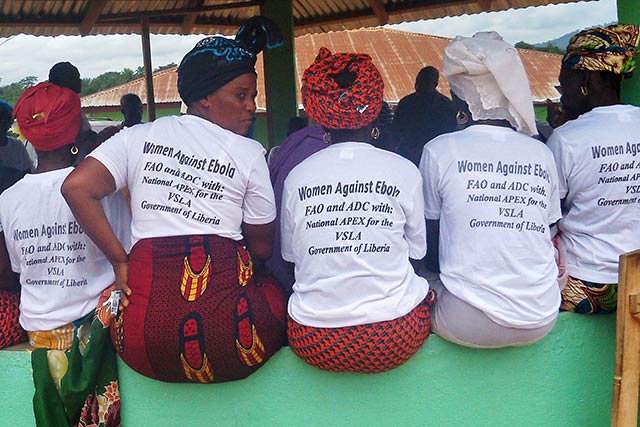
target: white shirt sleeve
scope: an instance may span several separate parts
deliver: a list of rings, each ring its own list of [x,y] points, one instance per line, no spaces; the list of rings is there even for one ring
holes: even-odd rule
[[[95,149],[89,155],[97,160],[105,166],[112,176],[115,182],[116,189],[119,190],[127,186],[127,178],[128,154],[125,142],[126,131],[120,131]]]
[[[406,218],[404,229],[404,237],[408,244],[409,248],[409,257],[413,259],[420,259],[424,257],[426,253],[426,228],[424,214],[424,199],[422,191],[422,179],[417,173],[414,181],[415,185],[412,192],[413,196],[411,207],[405,212]]]
[[[281,232],[280,236],[281,240],[281,255],[284,260],[290,262],[294,262],[293,245],[292,241],[294,224],[293,225],[291,212],[289,206],[289,190],[285,180],[282,197],[280,222]]]
[[[569,161],[569,157],[566,145],[555,130],[547,141],[547,147],[552,151],[556,165],[558,180],[558,191],[560,199],[564,199],[567,195],[568,191],[568,174],[571,168]]]
[[[243,222],[250,224],[267,224],[273,221],[276,216],[275,200],[268,169],[264,156],[260,153],[254,161],[249,176],[247,187],[243,203]]]
[[[435,157],[427,145],[425,146],[420,163],[420,170],[423,182],[424,213],[424,217],[429,220],[436,220],[440,218],[441,207],[442,203],[441,197],[438,190],[439,184],[439,173],[437,163]]]
[[[554,159],[553,155],[550,155],[547,162],[550,172],[551,187],[551,191],[549,195],[548,220],[548,224],[551,225],[555,223],[562,218],[559,190],[558,180],[558,176],[556,172]]]

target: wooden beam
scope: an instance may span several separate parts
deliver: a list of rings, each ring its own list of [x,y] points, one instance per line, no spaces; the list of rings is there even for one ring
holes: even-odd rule
[[[256,7],[262,5],[262,0],[251,0],[247,1],[242,1],[235,3],[221,4],[197,7],[187,8],[167,9],[148,11],[143,11],[117,14],[103,15],[98,22],[107,22],[125,20],[134,18],[151,17],[173,15],[186,15],[196,13],[209,12],[219,10],[226,10],[240,8]]]
[[[184,14],[182,25],[182,33],[186,35],[191,34],[194,25],[199,14],[195,12],[185,15]],[[205,0],[190,0],[188,7],[191,8],[198,8],[203,6]]]
[[[329,16],[319,16],[304,20],[295,21],[295,27],[296,31],[307,28],[362,20],[373,16],[371,9],[366,9],[339,13]],[[404,6],[400,4],[388,4],[385,9],[387,15],[406,13],[423,12],[440,8],[452,6],[462,6],[470,4],[477,4],[477,0],[455,0],[433,4],[425,3],[417,7],[413,2],[411,6]]]
[[[148,18],[141,18],[141,24],[142,40],[143,60],[144,64],[147,98],[148,121],[152,121],[156,119],[153,79],[153,73],[151,57],[150,38],[149,23]]]
[[[304,20],[299,20],[295,22],[295,28],[297,33],[307,28],[356,21],[373,17],[371,10],[367,8],[354,11],[339,13],[329,16],[319,16]],[[450,0],[448,1],[441,1],[438,3],[431,3],[425,2],[421,5],[417,5],[413,2],[409,7],[399,3],[391,3],[386,5],[385,10],[389,16],[396,14],[426,12],[452,6],[478,5],[478,0]]]
[[[483,11],[488,12],[486,11],[491,11],[492,0],[478,0],[478,4],[481,8]]]
[[[378,19],[379,25],[386,25],[389,19],[389,15],[385,8],[384,4],[383,4],[382,0],[368,0],[368,3],[371,8]]]
[[[81,35],[85,35],[89,34],[94,25],[96,24],[106,4],[106,0],[92,0],[89,4],[87,11],[82,21],[79,26],[79,31]]]

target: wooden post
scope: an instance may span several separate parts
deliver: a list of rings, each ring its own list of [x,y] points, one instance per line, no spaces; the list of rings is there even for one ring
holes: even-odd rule
[[[298,108],[296,92],[295,42],[293,30],[292,0],[265,0],[261,8],[262,14],[272,19],[280,27],[284,40],[283,45],[278,48],[264,51],[265,88],[266,95],[269,148],[278,145],[285,139],[289,119],[298,115]]]
[[[151,58],[150,37],[149,22],[148,18],[144,17],[141,19],[142,35],[142,40],[143,60],[145,72],[147,108],[148,116],[148,121],[154,121],[156,117],[154,92],[153,83],[153,72]]]
[[[611,422],[612,427],[637,427],[638,411],[638,402],[640,382],[640,250],[621,255],[619,265],[618,301],[617,314],[616,349],[613,396]]]

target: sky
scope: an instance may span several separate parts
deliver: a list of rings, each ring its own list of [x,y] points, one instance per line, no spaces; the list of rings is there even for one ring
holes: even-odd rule
[[[47,80],[49,68],[57,62],[68,61],[77,66],[82,77],[94,77],[108,71],[120,71],[125,68],[135,69],[142,64],[142,43],[139,35],[37,37],[24,35],[18,35],[10,38],[0,38],[0,86],[10,84],[30,75],[36,76],[40,82]],[[388,26],[396,29],[448,37],[459,35],[470,36],[479,31],[493,30],[499,32],[506,41],[513,44],[521,40],[533,44],[557,38],[571,31],[617,21],[616,0],[598,0],[585,2],[522,9],[414,22]],[[173,62],[179,63],[183,55],[191,49],[203,36],[151,35],[152,64],[154,68]]]

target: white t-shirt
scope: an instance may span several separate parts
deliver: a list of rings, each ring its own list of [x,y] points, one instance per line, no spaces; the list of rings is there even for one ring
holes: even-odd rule
[[[90,154],[104,165],[114,178],[117,189],[128,187],[131,193],[132,225],[132,246],[140,239],[181,235],[212,234],[238,241],[242,239],[241,223],[264,224],[272,222],[276,215],[274,197],[264,156],[265,150],[258,142],[238,135],[194,115],[164,117],[152,122],[124,129],[113,136]]]
[[[482,311],[495,322],[503,326],[527,329],[547,325],[556,318],[560,302],[560,294],[556,279],[557,271],[549,227],[561,217],[556,172],[552,154],[543,143],[508,128],[475,124],[464,130],[440,136],[425,145],[419,169],[424,179],[425,217],[429,220],[440,220],[439,257],[442,282],[452,294]]]
[[[114,281],[114,272],[109,262],[83,231],[60,193],[62,182],[73,169],[69,168],[38,174],[28,174],[20,181],[0,195],[0,231],[3,232],[13,271],[20,274],[21,292],[20,323],[25,330],[32,331],[50,330],[79,319],[96,307],[100,293]],[[116,193],[101,201],[114,231],[123,244],[129,245],[130,214],[122,193]]]
[[[628,105],[616,105],[597,108],[554,130],[548,142],[556,160],[559,179],[559,194],[565,201],[565,213],[559,225],[561,239],[567,250],[567,268],[570,275],[577,278],[598,283],[618,283],[618,259],[621,254],[640,248],[640,108]]]
[[[428,290],[428,282],[414,273],[408,258],[421,259],[426,253],[426,237],[420,176],[416,167],[406,159],[364,143],[346,142],[333,145],[309,157],[292,170],[285,181],[282,203],[281,232],[283,260],[295,263],[295,283],[288,307],[289,315],[300,324],[316,327],[343,327],[395,319],[408,313],[424,299]]]

